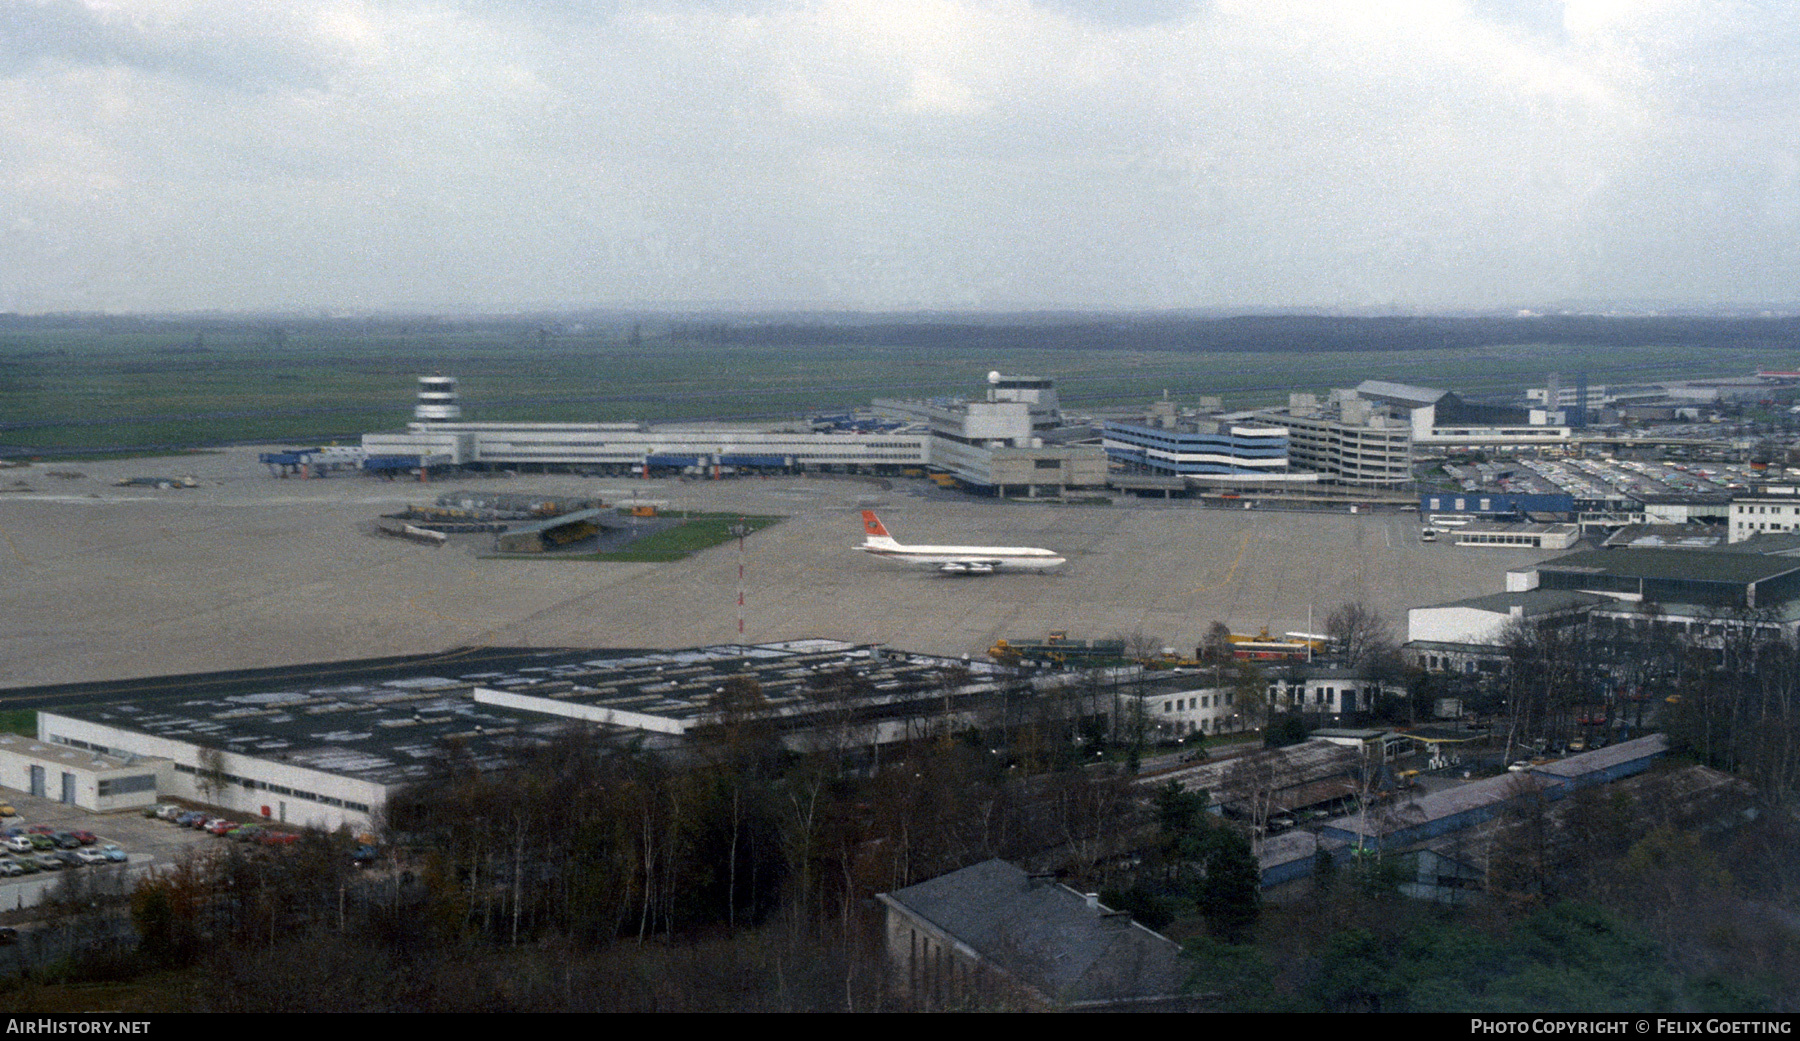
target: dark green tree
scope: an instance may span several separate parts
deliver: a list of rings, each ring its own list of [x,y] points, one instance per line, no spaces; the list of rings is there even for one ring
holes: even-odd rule
[[[1220,826],[1209,829],[1206,842],[1205,873],[1197,889],[1197,901],[1204,916],[1209,934],[1227,943],[1242,944],[1251,941],[1260,914],[1259,869],[1247,836],[1232,828]]]

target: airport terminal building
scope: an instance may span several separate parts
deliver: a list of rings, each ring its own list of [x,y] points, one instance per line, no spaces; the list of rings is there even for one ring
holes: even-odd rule
[[[919,424],[929,429],[931,467],[950,473],[964,487],[1005,496],[1032,496],[1105,487],[1108,477],[1107,454],[1097,445],[1076,443],[1087,431],[1066,431],[1053,379],[990,372],[985,400],[937,399],[927,400],[877,399],[871,404],[875,414],[889,419]]]
[[[363,435],[363,448],[369,457],[425,457],[446,465],[493,467],[536,465],[638,472],[696,468],[709,472],[724,468],[784,470],[848,467],[891,468],[925,465],[929,460],[929,437],[922,432],[848,433],[789,432],[727,425],[653,427],[642,424],[594,423],[480,423],[419,421],[411,424],[405,433]]]
[[[1293,471],[1289,464],[1289,431],[1285,428],[1237,418],[1215,417],[1176,420],[1172,417],[1164,424],[1112,422],[1103,425],[1105,451],[1112,461],[1134,471],[1187,479],[1190,484],[1248,488],[1279,487],[1317,482],[1318,474]]]
[[[816,430],[734,424],[701,424],[464,422],[451,377],[423,377],[414,419],[404,432],[364,434],[361,453],[371,469],[443,466],[506,468],[525,466],[638,474],[677,472],[714,475],[730,472],[844,471],[886,473],[927,466],[949,473],[968,489],[1003,495],[1056,495],[1068,490],[1105,487],[1107,476],[1106,456],[1100,448],[1058,436],[1061,420],[1053,379],[990,374],[987,400],[876,401],[873,410],[895,429]]]

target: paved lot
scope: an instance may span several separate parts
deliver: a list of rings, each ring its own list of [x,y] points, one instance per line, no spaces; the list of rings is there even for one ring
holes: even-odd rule
[[[738,550],[727,545],[670,565],[478,559],[491,541],[476,535],[441,549],[371,535],[374,518],[457,488],[662,498],[681,508],[785,514],[789,520],[746,541],[748,640],[823,636],[947,654],[980,654],[999,636],[1033,638],[1057,628],[1083,638],[1142,633],[1190,650],[1215,619],[1240,631],[1301,629],[1344,600],[1365,599],[1403,629],[1406,607],[1501,591],[1505,568],[1555,554],[1419,543],[1415,515],[1204,510],[1187,503],[1084,507],[994,502],[932,493],[923,482],[788,478],[690,483],[529,475],[424,486],[351,476],[309,481],[273,479],[248,448],[211,456],[43,465],[0,473],[0,510],[0,688],[440,650],[457,645],[678,647],[736,639]],[[852,551],[861,536],[856,509],[875,506],[900,542],[1044,546],[1070,557],[1055,573],[959,578],[900,568]],[[114,487],[119,476],[195,475],[203,486],[189,491]],[[47,470],[80,471],[77,479],[49,478]]]
[[[140,811],[97,814],[9,789],[3,795],[21,814],[3,822],[3,827],[47,825],[58,831],[87,830],[96,834],[99,844],[118,843],[131,857],[126,865],[96,865],[32,875],[14,879],[0,879],[0,913],[33,906],[45,892],[63,883],[66,877],[102,887],[126,889],[132,880],[144,873],[174,863],[189,846],[215,844],[222,841],[214,836],[168,823],[143,818]]]

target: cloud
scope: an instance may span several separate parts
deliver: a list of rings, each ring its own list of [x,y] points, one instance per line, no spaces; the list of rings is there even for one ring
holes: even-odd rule
[[[132,4],[117,8],[93,6],[74,0],[16,0],[0,7],[0,76],[13,76],[64,66],[129,69],[150,75],[181,77],[241,89],[266,89],[277,86],[318,89],[323,86],[301,17],[252,4]]]
[[[16,216],[0,237],[0,306],[227,307],[490,306],[714,300],[872,306],[1498,305],[1604,295],[1739,299],[1791,294],[1773,265],[1793,260],[1796,118],[1788,112],[1800,40],[1777,8],[1667,0],[1550,3],[1225,0],[1104,5],[1062,0],[843,0],[545,2],[79,3],[29,0],[0,11],[0,210]]]

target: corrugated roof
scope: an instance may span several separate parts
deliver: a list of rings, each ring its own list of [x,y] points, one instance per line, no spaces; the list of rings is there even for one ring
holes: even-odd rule
[[[1141,783],[1161,785],[1173,780],[1190,790],[1205,790],[1212,794],[1214,803],[1225,804],[1246,797],[1244,787],[1278,781],[1281,788],[1295,788],[1335,776],[1359,771],[1363,756],[1358,749],[1319,739],[1312,739],[1291,746],[1260,750],[1236,757],[1210,762],[1144,779]]]
[[[1573,779],[1598,771],[1612,768],[1637,759],[1664,754],[1668,749],[1668,741],[1665,735],[1658,733],[1571,756],[1561,760],[1533,768],[1533,772]]]
[[[1312,832],[1298,829],[1291,829],[1263,841],[1258,854],[1259,866],[1264,872],[1276,866],[1314,857],[1321,848],[1330,851],[1341,848],[1347,844],[1343,840],[1320,836]]]

